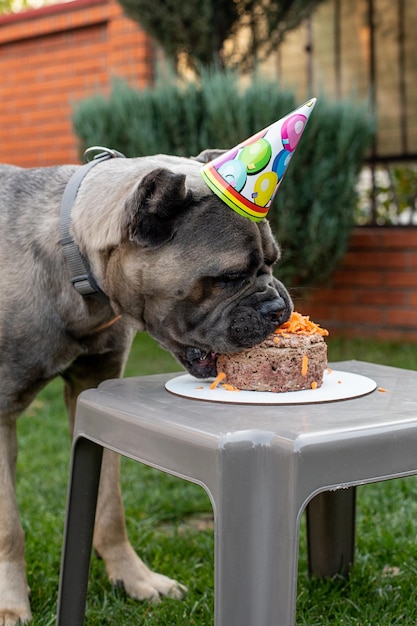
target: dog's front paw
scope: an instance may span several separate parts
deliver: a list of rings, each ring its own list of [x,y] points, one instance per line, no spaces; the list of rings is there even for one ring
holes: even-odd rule
[[[0,626],[19,626],[24,624],[31,620],[32,618],[30,611],[29,612],[25,609],[19,610],[21,609],[12,610],[12,611],[0,609]]]
[[[0,626],[19,626],[25,624],[32,619],[29,601],[29,592],[26,580],[24,562],[2,562],[0,565]]]
[[[187,591],[186,587],[177,581],[166,576],[152,571],[147,568],[147,572],[141,579],[137,578],[131,581],[126,578],[122,581],[118,580],[116,584],[122,585],[128,595],[139,600],[149,600],[153,602],[159,602],[162,596],[168,597],[181,600]]]
[[[110,580],[114,585],[123,587],[128,595],[139,600],[149,600],[153,602],[159,602],[162,596],[178,599],[182,599],[187,591],[186,587],[180,583],[164,575],[154,572],[147,567],[135,552],[128,542],[123,544],[112,546],[111,550],[106,550],[106,554],[101,553]]]

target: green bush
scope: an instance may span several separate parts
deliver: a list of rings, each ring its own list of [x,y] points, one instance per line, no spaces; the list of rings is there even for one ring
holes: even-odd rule
[[[180,85],[168,82],[140,92],[116,81],[108,98],[98,94],[78,104],[73,114],[73,126],[83,149],[90,145],[105,145],[119,150],[130,157],[164,153],[186,156],[195,155],[205,148],[230,148],[299,106],[292,93],[278,88],[275,82],[255,78],[245,87],[240,86],[237,77],[227,72],[207,71],[199,81]],[[357,200],[356,185],[358,175],[373,135],[373,125],[364,107],[345,102],[333,104],[320,97],[270,213],[271,224],[283,250],[283,258],[277,269],[280,277],[290,286],[318,285],[329,277],[346,250]]]

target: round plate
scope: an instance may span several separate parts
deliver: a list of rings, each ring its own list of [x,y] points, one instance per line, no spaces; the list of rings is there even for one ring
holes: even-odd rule
[[[362,396],[370,393],[376,389],[377,383],[373,380],[360,374],[334,370],[329,371],[325,370],[322,387],[314,390],[305,390],[279,393],[250,391],[228,391],[219,385],[214,389],[209,388],[214,379],[198,379],[188,374],[183,375],[170,379],[165,385],[166,389],[173,394],[188,398],[214,402],[248,404],[269,405],[279,405],[298,404],[319,403],[343,400]]]

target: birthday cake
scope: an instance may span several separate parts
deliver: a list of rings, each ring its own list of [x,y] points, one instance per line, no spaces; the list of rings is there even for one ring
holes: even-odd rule
[[[224,383],[243,390],[279,392],[285,392],[319,388],[322,384],[324,371],[327,367],[327,346],[325,341],[328,331],[311,321],[308,317],[294,312],[290,319],[260,344],[241,352],[229,355],[219,355],[217,362],[218,378]]]

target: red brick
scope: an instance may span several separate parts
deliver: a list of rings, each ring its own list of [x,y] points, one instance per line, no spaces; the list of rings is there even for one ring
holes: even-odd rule
[[[327,294],[324,294],[324,298],[319,291],[318,293],[318,297],[320,301],[324,301],[329,305],[336,304],[348,306],[355,304],[356,300],[357,300],[355,291],[350,289],[346,290],[346,289],[333,288],[335,289],[328,290]]]
[[[376,250],[368,251],[362,250],[359,252],[353,251],[349,251],[344,258],[342,264],[342,268],[356,268],[360,269],[364,268],[368,269],[377,268],[403,268],[407,266],[407,253],[403,250],[394,251],[384,250]]]
[[[411,246],[417,249],[417,229],[412,227],[396,227],[387,229],[386,240],[386,245],[390,247],[395,247],[402,248]]]
[[[370,249],[380,246],[380,236],[381,228],[356,228],[353,232],[351,238],[350,245],[350,249],[362,248],[363,247]]]
[[[408,272],[384,272],[384,284],[389,287],[393,286],[397,288],[417,288],[417,271],[412,271]]]
[[[409,327],[414,328],[417,334],[417,310],[411,310],[401,309],[395,308],[397,309],[391,309],[387,311],[387,322],[395,327]]]
[[[384,289],[370,290],[372,289],[364,290],[360,289],[354,291],[355,297],[355,303],[365,303],[370,305],[389,306],[394,304],[398,306],[407,303],[406,293],[401,290]]]
[[[380,271],[362,271],[358,269],[350,271],[343,269],[338,270],[333,277],[333,284],[336,286],[344,285],[342,286],[356,288],[359,286],[367,286],[371,287],[383,285],[384,283],[384,274]]]
[[[310,319],[324,327],[327,327],[328,323],[333,320],[333,316],[330,309],[322,305],[315,305],[314,303],[310,306],[298,306],[296,307],[299,312],[310,317]]]
[[[354,250],[363,248],[367,249],[380,248],[403,248],[408,246],[417,247],[417,228],[396,226],[394,227],[368,227],[356,228],[352,234],[350,245],[350,249]]]
[[[407,251],[406,256],[407,256],[407,260],[406,264],[409,269],[413,269],[417,268],[417,250],[413,251]]]
[[[406,293],[407,302],[410,307],[415,307],[417,313],[417,292],[413,291],[410,291]]]
[[[124,78],[133,86],[143,88],[153,82],[153,52],[151,40],[137,24],[125,17],[117,0],[75,0],[70,3],[59,4],[0,18],[0,68],[2,96],[0,102],[0,162],[8,162],[30,167],[78,161],[78,143],[71,126],[72,107],[74,103],[97,92],[108,94],[113,76]]]
[[[356,324],[366,324],[372,327],[383,323],[384,319],[384,310],[378,307],[374,307],[365,305],[356,305],[358,306],[346,307],[335,307],[334,311],[337,312],[337,321]]]

